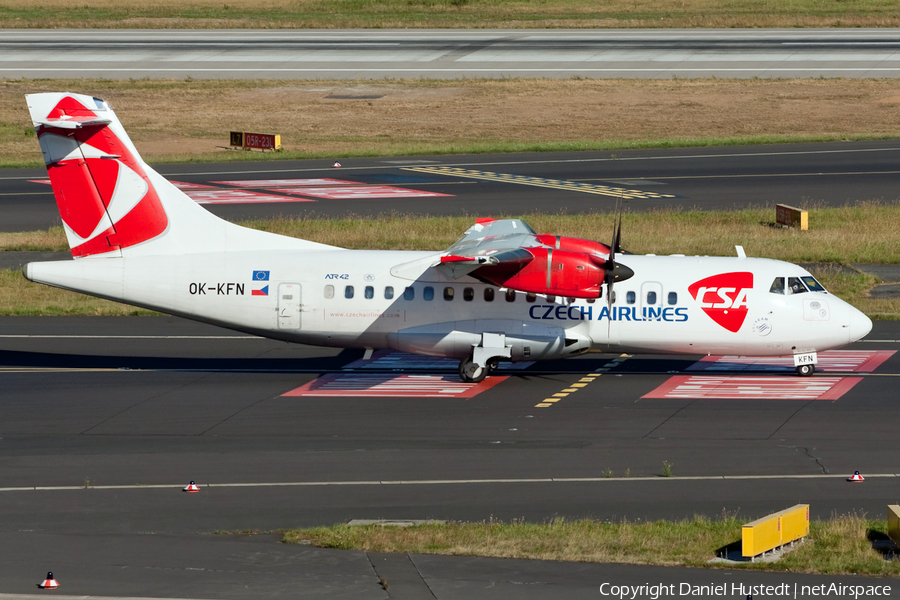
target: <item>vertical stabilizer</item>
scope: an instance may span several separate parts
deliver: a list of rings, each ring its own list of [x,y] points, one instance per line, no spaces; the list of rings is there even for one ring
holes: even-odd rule
[[[113,113],[104,101],[84,95],[61,93],[46,93],[27,96],[28,105],[37,133],[71,251],[75,258],[98,255],[121,256],[121,249],[151,240],[165,231],[168,225],[167,215],[144,169],[143,162]]]
[[[40,93],[26,96],[31,117],[35,126],[71,251],[75,258],[176,255],[229,251],[330,248],[320,244],[241,227],[220,219],[201,207],[157,173],[143,161],[115,114],[103,100],[85,95],[66,93]]]

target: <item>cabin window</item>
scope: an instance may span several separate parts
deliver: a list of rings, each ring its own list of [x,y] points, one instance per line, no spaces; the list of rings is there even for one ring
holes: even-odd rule
[[[673,305],[677,304],[677,292],[669,292],[667,296],[667,301],[669,305]]]
[[[463,297],[464,301],[472,301],[474,298],[474,289],[470,287],[466,287],[465,289],[464,287]]]
[[[629,304],[634,304],[636,301],[636,293],[633,291],[628,291],[626,294],[626,303]]]
[[[411,301],[415,298],[415,292],[414,288],[410,286],[411,287],[407,287],[404,289],[403,296],[404,300]]]
[[[324,298],[327,299],[332,299],[334,296],[334,286],[332,285],[326,285],[324,289]]]
[[[792,294],[798,294],[808,292],[804,284],[799,277],[788,277],[788,286]]]
[[[392,286],[386,286],[384,292],[384,298],[389,300],[393,298],[394,296],[394,290]]]
[[[494,288],[493,288],[488,287],[484,289],[484,300],[488,302],[492,302],[493,301],[495,296],[495,292]]]
[[[592,304],[596,302],[596,299],[594,298],[590,298],[586,299],[586,301],[588,304]]]
[[[536,294],[534,293],[528,292],[525,297],[527,302],[532,303],[536,301]]]
[[[554,295],[546,295],[546,299],[548,303],[555,303],[556,299],[556,296]]]
[[[826,292],[825,288],[812,276],[802,277],[802,280],[806,285],[809,290],[813,292]]]
[[[374,287],[372,286],[366,286],[364,291],[364,295],[366,299],[373,299],[374,297]]]
[[[647,304],[650,305],[655,305],[657,301],[657,293],[654,291],[648,291],[647,296]]]
[[[785,293],[785,286],[783,277],[776,277],[770,287],[770,293],[782,295]]]
[[[613,291],[610,294],[610,302],[611,304],[615,304],[617,300],[617,292]]]
[[[345,287],[344,297],[348,299],[352,299],[354,296],[354,287],[349,285]]]
[[[511,302],[515,301],[516,295],[516,294],[515,290],[511,289],[507,289],[505,293],[505,297],[507,302]]]
[[[443,296],[444,300],[448,301],[452,301],[454,299],[455,291],[453,287],[445,287],[443,291]]]
[[[426,301],[432,301],[434,297],[434,289],[430,286],[426,286],[423,290],[423,299]]]

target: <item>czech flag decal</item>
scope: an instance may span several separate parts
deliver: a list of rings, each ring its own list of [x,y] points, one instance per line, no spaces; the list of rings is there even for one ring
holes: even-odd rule
[[[251,295],[258,296],[268,296],[268,292],[269,286],[267,285],[261,289],[253,289]]]

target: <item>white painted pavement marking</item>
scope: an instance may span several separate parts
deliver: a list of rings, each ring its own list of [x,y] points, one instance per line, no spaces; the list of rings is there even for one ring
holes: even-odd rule
[[[774,400],[837,400],[847,392],[863,378],[859,377],[821,377],[807,378],[796,376],[719,376],[693,375],[693,376],[673,376],[663,384],[642,397],[648,399],[747,399]]]
[[[271,203],[314,202],[310,199],[294,196],[279,196],[252,191],[232,189],[214,188],[210,189],[184,189],[183,192],[198,204],[238,204]]]
[[[454,398],[469,399],[505,381],[508,377],[500,376],[489,377],[478,383],[463,382],[457,375],[420,375],[361,373],[335,373],[325,375],[283,394],[282,397],[330,397],[335,398],[358,397],[423,398]]]
[[[424,197],[452,197],[448,194],[389,186],[356,185],[352,186],[306,187],[266,188],[270,191],[287,194],[309,196],[316,198],[335,200],[360,199],[378,199]]]
[[[667,477],[654,476],[632,477],[569,477],[515,478],[453,479],[410,480],[366,480],[253,482],[197,483],[201,490],[208,488],[288,487],[373,486],[462,485],[492,485],[550,483],[577,483],[679,481],[777,480],[794,479],[846,479],[849,474],[815,474],[726,475],[677,476]],[[165,489],[179,491],[183,490],[185,483],[176,484],[137,484],[94,486],[86,487],[82,485],[64,486],[34,486],[0,487],[0,492],[42,492],[88,490],[152,490]],[[866,479],[889,478],[900,478],[900,473],[883,473],[871,474],[867,473],[863,475]]]
[[[213,181],[210,183],[230,185],[243,188],[291,187],[325,186],[342,185],[361,185],[357,182],[327,178],[309,178],[303,179],[290,178],[286,179],[271,179],[249,180],[231,180]]]
[[[746,370],[751,371],[794,372],[793,356],[769,357],[722,356],[709,356],[703,358],[686,369],[688,371],[701,371],[705,372],[722,371],[735,371]],[[834,371],[871,372],[892,356],[896,351],[831,350],[819,353],[816,371]]]

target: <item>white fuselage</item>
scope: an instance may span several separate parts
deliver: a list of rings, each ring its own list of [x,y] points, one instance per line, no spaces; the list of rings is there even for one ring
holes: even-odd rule
[[[504,333],[513,346],[512,360],[564,357],[589,350],[622,352],[766,355],[787,355],[800,351],[820,351],[845,345],[867,334],[872,322],[853,307],[827,292],[775,293],[769,290],[775,278],[809,277],[809,273],[796,265],[770,259],[744,258],[629,255],[622,260],[638,275],[614,286],[616,300],[610,305],[606,296],[592,301],[512,292],[464,276],[454,281],[432,266],[439,254],[428,252],[363,251],[325,248],[204,253],[116,258],[97,258],[28,265],[28,279],[273,338],[324,346],[398,349],[441,356],[464,357],[478,344],[483,332]],[[706,284],[691,294],[691,284],[738,274],[746,286]]]

